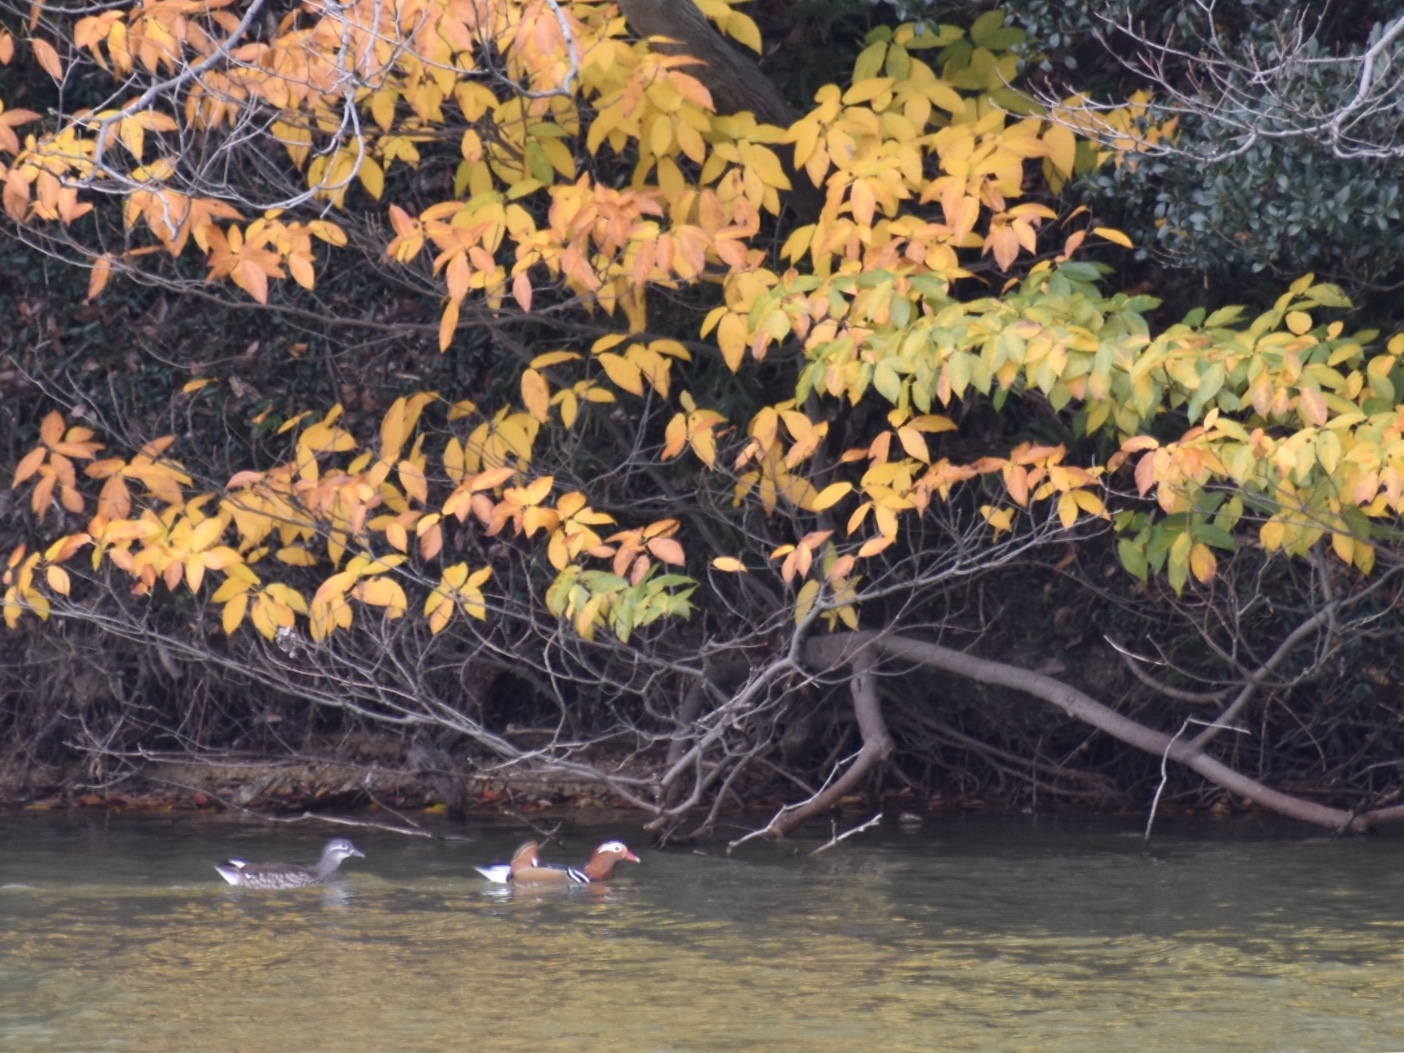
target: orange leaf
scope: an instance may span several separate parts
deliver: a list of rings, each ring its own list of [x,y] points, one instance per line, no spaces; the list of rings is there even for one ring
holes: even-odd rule
[[[1318,426],[1324,425],[1328,418],[1328,409],[1324,398],[1321,392],[1313,388],[1302,388],[1299,393],[1298,410],[1300,416],[1309,422]]]
[[[86,302],[90,302],[100,295],[108,281],[111,271],[112,259],[110,255],[104,254],[95,261],[90,276],[87,291]]]
[[[654,538],[647,543],[648,550],[662,562],[674,565],[682,565],[685,561],[684,551],[682,546],[675,540],[664,538]]]
[[[245,259],[240,261],[234,269],[232,276],[236,284],[242,287],[258,302],[266,305],[268,294],[268,273],[254,261]]]
[[[529,313],[531,309],[533,291],[528,274],[524,271],[515,276],[513,283],[513,295],[522,310]]]
[[[1134,472],[1139,494],[1144,497],[1155,484],[1157,476],[1155,461],[1155,454],[1147,452],[1138,462]]]
[[[458,324],[460,308],[457,301],[450,300],[446,306],[441,320],[439,332],[439,344],[441,352],[447,350],[451,343]]]
[[[63,80],[63,64],[55,48],[45,40],[36,37],[32,42],[35,56],[42,68],[56,80]]]
[[[47,446],[53,446],[61,440],[63,434],[65,421],[63,415],[55,409],[47,415],[41,425],[41,438]]]
[[[39,467],[44,461],[48,451],[46,447],[40,446],[32,450],[22,458],[15,470],[14,477],[12,481],[12,489],[17,487],[37,471]]]
[[[70,579],[68,574],[63,568],[51,565],[46,570],[46,577],[49,587],[54,591],[66,596],[70,594]]]

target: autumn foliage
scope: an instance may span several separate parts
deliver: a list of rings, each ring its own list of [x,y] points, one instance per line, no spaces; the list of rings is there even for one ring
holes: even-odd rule
[[[936,510],[970,509],[990,547],[1114,530],[1123,569],[1143,581],[1162,575],[1177,592],[1210,581],[1245,546],[1304,557],[1320,546],[1367,576],[1404,504],[1403,337],[1347,331],[1341,290],[1306,275],[1256,318],[1230,308],[1166,324],[1153,297],[1106,290],[1096,259],[1130,242],[1057,194],[1094,165],[1126,163],[1144,136],[1173,136],[1173,127],[1147,127],[1143,98],[1118,111],[1042,110],[1017,89],[1023,33],[992,11],[969,27],[904,25],[873,30],[845,83],[824,85],[790,128],[717,112],[695,65],[634,38],[613,3],[483,0],[306,1],[276,18],[225,1],[145,0],[80,10],[43,3],[0,33],[0,60],[31,60],[57,87],[53,110],[0,109],[0,176],[8,219],[90,270],[89,300],[109,295],[115,281],[159,281],[192,260],[210,289],[270,305],[365,257],[437,296],[438,348],[450,356],[471,324],[574,318],[585,336],[535,334],[510,400],[488,406],[478,392],[403,392],[369,435],[345,426],[342,406],[285,409],[283,460],[197,484],[171,435],[124,452],[56,407],[10,481],[28,495],[32,533],[8,552],[3,617],[11,630],[78,596],[70,567],[120,572],[135,593],[184,589],[207,598],[225,633],[298,634],[322,642],[366,617],[424,619],[433,635],[507,610],[491,558],[463,558],[465,528],[485,554],[500,540],[530,555],[536,600],[582,639],[630,639],[712,606],[726,574],[774,575],[795,626],[859,629],[868,600],[893,594],[890,567],[921,552]],[[1016,404],[1063,421],[1068,441],[962,435],[966,410],[978,404],[1008,415]],[[628,435],[610,456],[638,471],[575,470],[560,449],[599,440],[610,416]],[[744,49],[760,50],[760,34],[738,2],[706,0],[700,8]],[[660,479],[676,492],[723,487],[731,501],[651,516]],[[80,67],[111,95],[85,107],[60,90]],[[784,206],[801,178],[821,191],[817,215],[797,217]],[[452,171],[433,201],[412,177],[432,158]],[[1085,141],[1090,125],[1123,132],[1121,155]],[[187,386],[192,398],[223,379],[203,376]]]

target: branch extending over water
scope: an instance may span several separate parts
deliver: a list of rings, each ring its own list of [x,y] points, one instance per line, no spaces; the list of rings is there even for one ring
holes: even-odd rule
[[[1334,830],[1364,831],[1376,823],[1404,819],[1404,805],[1356,812],[1330,807],[1275,790],[1245,775],[1177,738],[1127,717],[1072,686],[1042,674],[933,643],[900,636],[871,633],[857,633],[811,640],[806,655],[814,665],[834,665],[872,645],[883,655],[950,672],[983,683],[1005,687],[1041,699],[1125,743],[1155,755],[1165,755],[1225,789],[1280,814]]]

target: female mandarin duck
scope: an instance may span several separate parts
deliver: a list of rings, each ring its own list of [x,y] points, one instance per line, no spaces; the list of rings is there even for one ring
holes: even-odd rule
[[[539,847],[536,841],[527,841],[515,851],[509,863],[474,868],[490,881],[535,887],[580,885],[607,880],[611,876],[615,866],[621,860],[641,862],[621,841],[610,841],[599,846],[582,869],[577,869],[558,864],[542,864],[539,855]]]
[[[521,870],[540,866],[538,843],[534,840],[525,842],[515,850],[509,863],[494,864],[486,867],[473,867],[489,881],[500,883],[509,883],[514,873]]]
[[[324,884],[334,876],[343,860],[352,856],[364,858],[364,854],[348,840],[338,838],[328,842],[316,867],[308,867],[279,863],[248,863],[237,858],[214,867],[230,885],[262,889],[281,889]]]
[[[514,885],[526,887],[540,887],[581,885],[608,880],[612,875],[616,864],[622,860],[640,863],[640,859],[620,841],[609,841],[599,846],[582,869],[577,869],[559,865],[541,865],[538,860],[529,865],[513,870],[509,881]]]

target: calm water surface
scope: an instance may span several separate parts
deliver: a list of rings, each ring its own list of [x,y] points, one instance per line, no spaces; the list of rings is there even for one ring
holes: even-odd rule
[[[471,841],[437,842],[345,828],[134,816],[42,813],[0,816],[0,1050],[278,1053],[329,1051],[548,1053],[585,1047],[626,1051],[1002,1051],[1404,1051],[1404,838],[1316,842],[1294,827],[1157,828],[1156,846],[1145,853],[1134,825],[940,820],[918,832],[869,831],[817,856],[803,855],[817,843],[746,846],[733,858],[681,849],[649,852],[635,822],[574,829],[549,855],[577,863],[606,836],[628,839],[645,861],[608,887],[532,895],[501,894],[475,876],[470,865],[505,858],[523,831],[443,825]],[[227,888],[210,866],[229,855],[311,862],[327,838],[349,833],[367,853],[335,888],[269,894]]]

